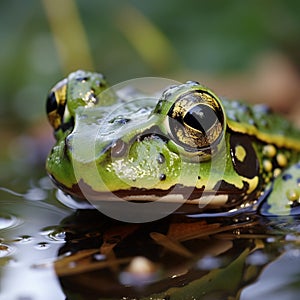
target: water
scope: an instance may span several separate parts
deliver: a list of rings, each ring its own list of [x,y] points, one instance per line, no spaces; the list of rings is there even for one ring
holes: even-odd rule
[[[47,202],[49,200],[51,192],[45,188],[39,187],[29,187],[26,193],[22,194],[4,189],[0,190],[0,287],[0,299],[33,299],[65,299],[56,275],[53,268],[49,268],[38,269],[33,266],[38,262],[46,259],[55,260],[60,244],[55,243],[47,236],[43,235],[41,229],[50,224],[58,224],[65,216],[69,214],[68,210],[62,207],[53,205]]]
[[[202,299],[207,300],[214,299],[297,299],[300,292],[300,221],[296,218],[280,218],[266,219],[256,215],[240,216],[229,219],[196,219],[181,215],[171,216],[154,222],[143,224],[130,224],[112,220],[93,210],[75,210],[65,207],[56,200],[56,194],[47,178],[42,178],[34,185],[28,186],[27,191],[23,193],[5,188],[0,189],[0,299],[6,300],[115,299]]]

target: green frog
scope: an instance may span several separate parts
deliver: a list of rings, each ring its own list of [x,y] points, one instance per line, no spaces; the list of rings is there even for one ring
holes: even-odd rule
[[[231,215],[246,211],[258,211],[264,215],[296,215],[300,210],[300,132],[287,120],[272,112],[264,105],[250,105],[243,102],[221,99],[210,90],[194,81],[169,86],[157,96],[142,93],[134,89],[126,93],[117,93],[109,87],[105,77],[101,74],[79,70],[72,73],[53,87],[49,93],[47,100],[47,111],[49,122],[53,126],[56,142],[46,161],[47,172],[57,187],[80,202],[85,200],[104,201],[125,200],[130,202],[145,203],[159,201],[166,203],[179,203],[181,212],[203,215]],[[117,210],[118,201],[113,202]]]

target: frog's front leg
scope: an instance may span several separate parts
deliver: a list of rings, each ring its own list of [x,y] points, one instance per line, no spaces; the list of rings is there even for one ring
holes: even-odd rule
[[[280,175],[274,180],[273,187],[270,193],[261,206],[260,211],[261,214],[267,216],[290,215],[300,215],[300,161],[287,169]]]

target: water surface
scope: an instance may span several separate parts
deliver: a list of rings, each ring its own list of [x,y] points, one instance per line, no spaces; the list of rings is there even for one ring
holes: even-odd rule
[[[112,220],[95,210],[73,210],[64,206],[56,200],[56,190],[52,187],[47,178],[43,177],[28,185],[26,191],[9,190],[4,187],[0,190],[0,299],[36,300],[53,299],[183,299],[297,299],[300,292],[300,223],[298,218],[275,218],[267,219],[254,214],[237,216],[233,218],[219,218],[203,219],[180,215],[173,215],[154,222],[142,224],[130,224]]]

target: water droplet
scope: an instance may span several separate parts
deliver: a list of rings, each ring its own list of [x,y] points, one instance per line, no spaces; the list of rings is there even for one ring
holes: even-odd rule
[[[52,242],[59,243],[63,243],[65,242],[66,234],[66,230],[65,232],[64,228],[56,227],[44,227],[40,232],[40,234],[44,236],[50,240]]]
[[[23,244],[31,243],[33,241],[33,237],[28,235],[23,235],[19,237],[18,237],[15,242]]]
[[[46,242],[41,242],[35,245],[35,249],[40,250],[46,250],[50,248],[50,244]]]
[[[56,242],[65,242],[66,233],[63,231],[61,232],[53,232],[50,236],[51,239]]]
[[[14,250],[14,248],[8,245],[4,244],[0,244],[0,258],[3,257],[5,257],[11,255]]]

